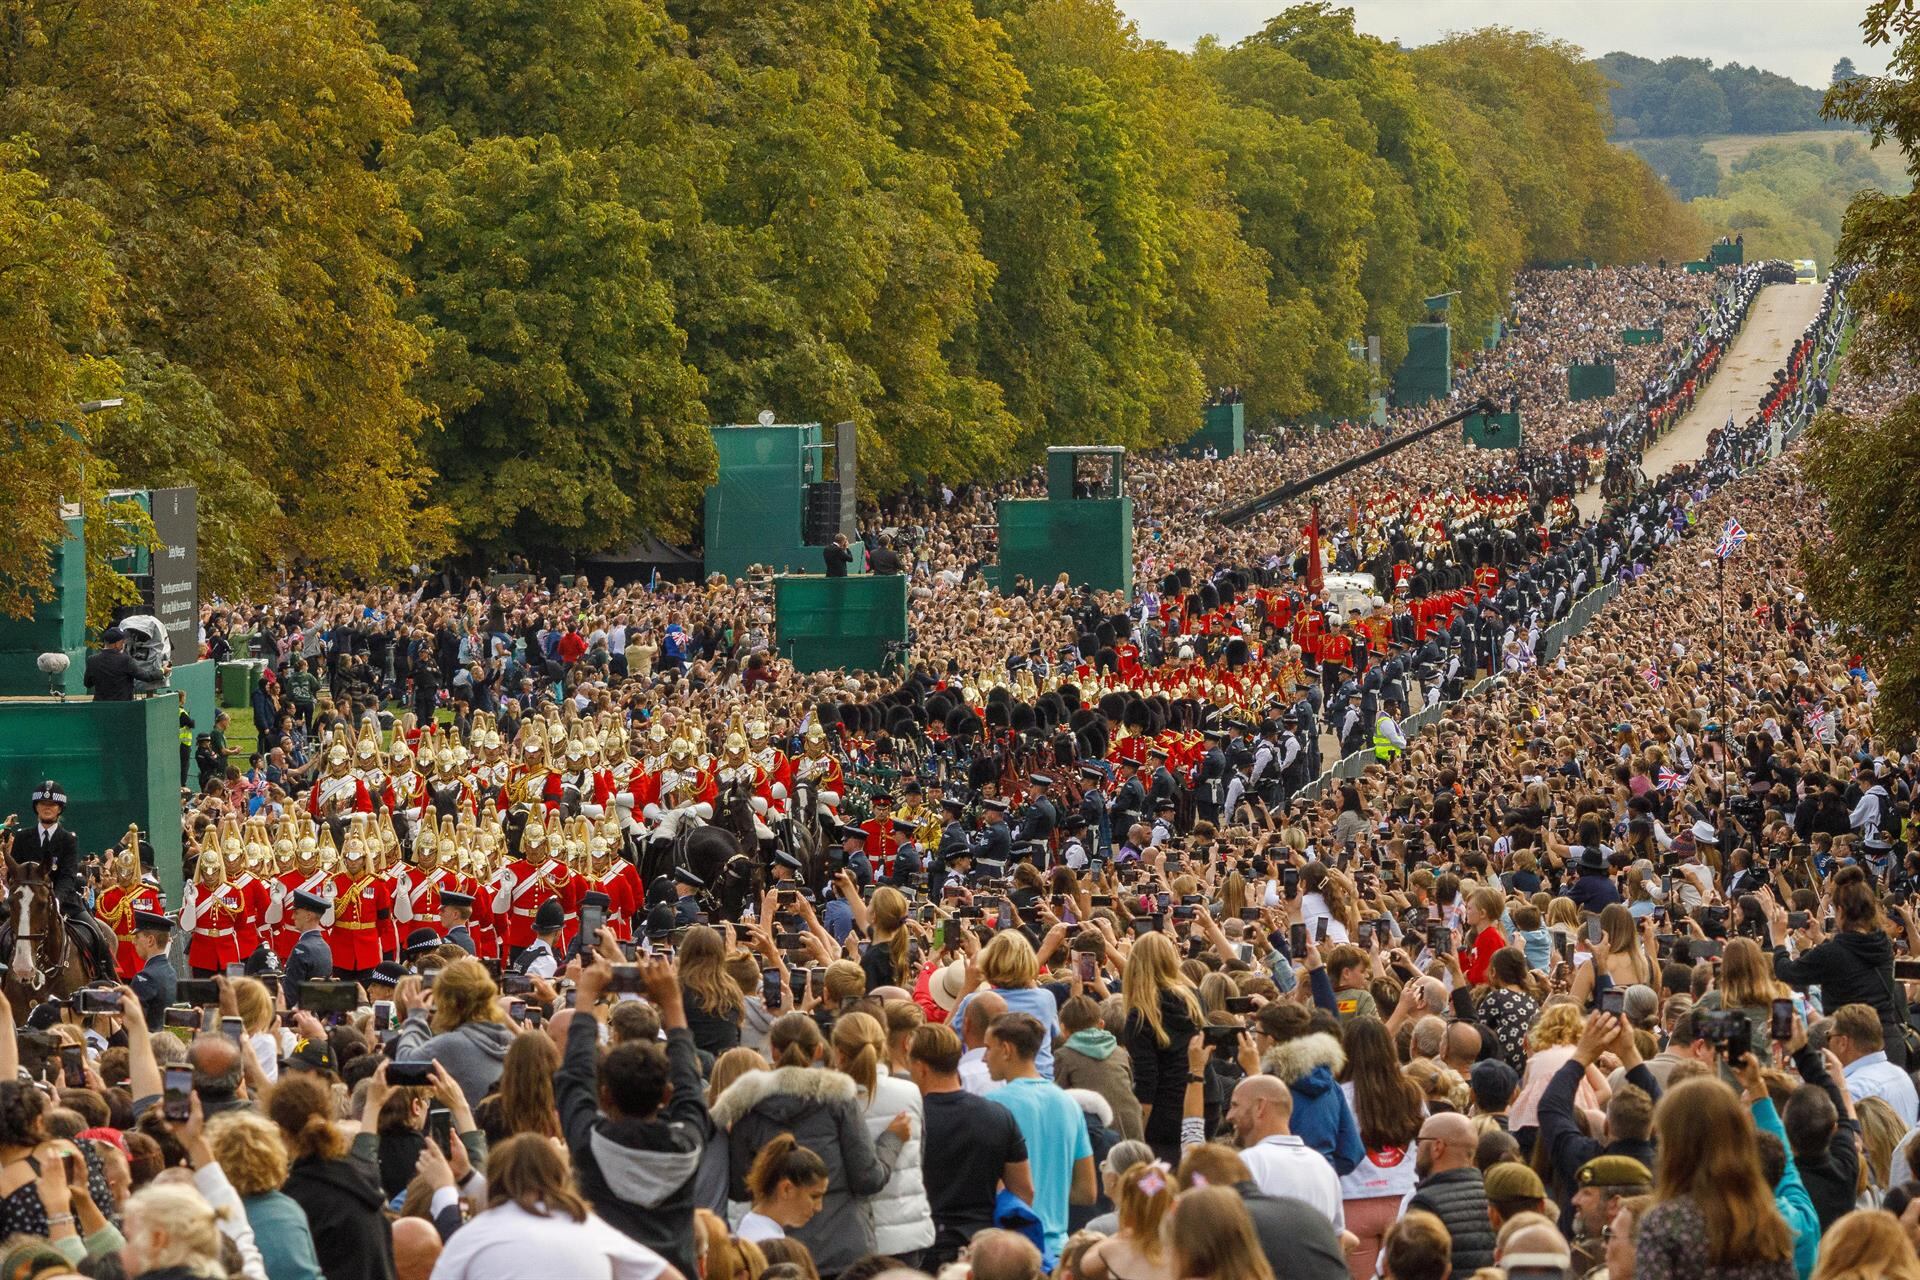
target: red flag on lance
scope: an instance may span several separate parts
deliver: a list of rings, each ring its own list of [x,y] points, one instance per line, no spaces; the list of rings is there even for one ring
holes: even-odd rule
[[[1306,527],[1307,555],[1306,586],[1310,594],[1317,595],[1324,590],[1324,572],[1320,548],[1321,526],[1317,504],[1312,507],[1309,522]]]

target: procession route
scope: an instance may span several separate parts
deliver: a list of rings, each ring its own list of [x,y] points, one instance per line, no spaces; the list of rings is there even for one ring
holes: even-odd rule
[[[1742,423],[1753,413],[1796,342],[1816,316],[1825,290],[1817,284],[1779,284],[1765,285],[1752,305],[1746,324],[1691,409],[1676,426],[1646,449],[1640,466],[1650,483],[1681,465],[1693,463],[1705,455],[1708,434],[1724,425],[1730,415]],[[1582,521],[1594,520],[1603,508],[1598,482],[1577,494],[1576,503]]]

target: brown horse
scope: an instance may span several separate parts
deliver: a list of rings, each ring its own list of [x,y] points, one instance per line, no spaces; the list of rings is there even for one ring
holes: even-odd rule
[[[10,856],[5,859],[6,907],[0,918],[0,952],[6,966],[0,986],[16,1010],[24,1011],[55,996],[63,997],[86,985],[93,978],[83,949],[69,935],[69,927],[43,865],[32,862],[15,862]],[[91,920],[75,922],[79,928],[91,927]]]

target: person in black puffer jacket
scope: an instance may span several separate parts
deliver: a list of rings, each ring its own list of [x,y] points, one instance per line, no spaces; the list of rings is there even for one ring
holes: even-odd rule
[[[1134,1095],[1142,1105],[1145,1141],[1153,1147],[1157,1158],[1177,1165],[1181,1154],[1180,1133],[1185,1091],[1189,1079],[1188,1045],[1204,1020],[1198,1000],[1181,971],[1178,952],[1167,934],[1151,933],[1140,937],[1129,954],[1122,977],[1122,994],[1126,1016],[1122,1038],[1132,1063]]]
[[[1455,1112],[1430,1115],[1422,1124],[1417,1141],[1416,1170],[1420,1181],[1406,1209],[1423,1210],[1437,1216],[1447,1228],[1452,1240],[1452,1274],[1460,1276],[1472,1275],[1478,1268],[1493,1266],[1495,1238],[1490,1219],[1482,1173],[1472,1164],[1477,1142],[1471,1121]]]
[[[1879,905],[1862,867],[1850,865],[1840,868],[1833,881],[1833,906],[1838,932],[1794,959],[1787,950],[1787,910],[1768,893],[1761,894],[1775,951],[1774,976],[1800,990],[1818,984],[1823,1008],[1834,1010],[1853,1003],[1871,1006],[1880,1016],[1888,1061],[1903,1068],[1908,1065],[1904,1033],[1909,1015],[1904,999],[1896,999],[1896,985],[1893,979],[1893,945],[1882,924]]]

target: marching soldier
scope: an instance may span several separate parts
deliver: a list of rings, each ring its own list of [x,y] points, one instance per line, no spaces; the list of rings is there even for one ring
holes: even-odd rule
[[[1111,834],[1108,824],[1107,803],[1103,788],[1108,776],[1099,764],[1083,763],[1079,771],[1086,784],[1080,797],[1079,814],[1091,852],[1096,855],[1103,854],[1111,847]]]
[[[1208,746],[1199,764],[1196,776],[1196,805],[1199,817],[1216,825],[1220,822],[1226,793],[1228,764],[1223,744],[1226,734],[1224,730],[1213,728],[1205,731]]]
[[[1178,785],[1167,765],[1168,753],[1164,747],[1153,746],[1147,752],[1151,770],[1147,798],[1152,812],[1158,814],[1163,804],[1172,804],[1177,807]]]
[[[1118,844],[1125,841],[1128,832],[1143,821],[1147,811],[1148,799],[1147,789],[1140,776],[1141,764],[1134,760],[1123,760],[1121,766],[1125,776],[1108,809],[1108,829],[1111,834],[1111,844]]]
[[[1023,842],[1036,842],[1049,845],[1059,821],[1059,811],[1050,793],[1054,783],[1050,776],[1038,773],[1029,775],[1029,782],[1033,790],[1032,798],[1023,814],[1015,840]]]
[[[982,802],[983,828],[971,839],[971,849],[977,865],[984,864],[996,875],[1002,873],[1012,857],[1012,834],[1007,822],[1008,804],[999,798],[990,798]]]

